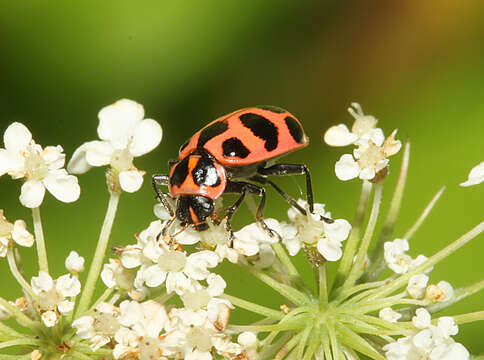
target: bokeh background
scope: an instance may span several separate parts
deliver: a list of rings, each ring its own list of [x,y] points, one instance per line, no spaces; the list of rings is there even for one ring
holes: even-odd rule
[[[179,145],[210,120],[241,107],[259,104],[272,104],[286,108],[300,118],[311,140],[310,147],[286,157],[288,161],[306,163],[312,172],[317,201],[326,203],[334,216],[352,220],[360,188],[360,181],[341,182],[334,177],[333,164],[346,149],[329,148],[322,143],[322,133],[332,124],[353,122],[346,109],[352,100],[360,102],[366,112],[376,116],[386,133],[397,127],[400,140],[410,139],[412,148],[410,172],[396,235],[403,235],[441,185],[448,188],[434,211],[412,241],[411,254],[432,254],[484,219],[484,186],[461,188],[457,184],[465,179],[470,168],[484,159],[484,20],[484,3],[478,0],[345,1],[158,1],[0,1],[0,133],[14,120],[28,125],[38,142],[44,146],[62,144],[68,156],[83,142],[96,138],[97,112],[102,107],[124,97],[136,100],[145,106],[146,116],[159,120],[165,133],[161,145],[153,152],[136,160],[136,166],[148,172],[141,192],[123,194],[110,245],[132,243],[135,235],[152,220],[153,193],[149,183],[149,174],[167,171],[167,161],[176,157]],[[72,248],[90,260],[97,239],[107,202],[102,169],[95,169],[79,178],[82,189],[81,199],[73,204],[62,204],[48,194],[41,209],[53,276],[64,273],[63,261]],[[433,271],[432,280],[448,279],[456,288],[483,278],[484,236],[480,236]],[[278,306],[281,299],[241,270],[224,265],[221,270],[229,280],[228,293],[255,298],[269,305]],[[30,212],[18,204],[20,184],[5,176],[0,179],[0,204],[9,219],[24,218],[30,220]],[[473,353],[484,352],[483,324],[463,325],[458,337]],[[2,277],[1,296],[11,299],[21,295],[3,260],[0,265]],[[267,215],[283,219],[288,207],[270,190]],[[481,310],[484,303],[483,293],[454,306],[453,313]],[[384,190],[385,210],[390,198],[402,155],[392,160],[392,171]],[[292,178],[279,181],[295,197],[304,191],[303,178]],[[22,250],[27,275],[32,277],[37,271],[32,249]],[[235,225],[240,226],[252,220],[249,209],[243,208],[236,216]],[[234,322],[242,322],[244,314],[235,312]],[[311,282],[311,272],[303,270]]]

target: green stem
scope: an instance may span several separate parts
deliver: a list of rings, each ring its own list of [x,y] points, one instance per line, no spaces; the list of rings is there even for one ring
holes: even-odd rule
[[[325,262],[318,267],[319,281],[319,295],[320,303],[327,303],[328,301],[328,288],[327,283],[326,266],[326,262]]]
[[[11,272],[24,291],[27,293],[27,297],[30,297],[31,299],[35,299],[35,295],[30,285],[28,284],[19,271],[16,264],[13,252],[11,249],[7,252],[7,258],[9,267]]]
[[[290,258],[280,243],[279,242],[271,245],[276,255],[280,261],[286,269],[289,275],[293,277],[300,277],[300,275]]]
[[[458,324],[462,324],[480,321],[484,321],[484,311],[480,311],[476,312],[457,315],[453,316],[454,321]]]
[[[6,325],[2,322],[0,322],[0,333],[10,338],[22,337],[26,335],[22,334],[21,334],[10,327]]]
[[[358,244],[360,240],[360,233],[367,209],[372,187],[372,184],[367,181],[363,181],[361,193],[354,221],[353,220],[352,229],[346,244],[337,272],[333,286],[333,290],[342,285],[348,274],[351,268]]]
[[[246,269],[253,275],[257,278],[265,283],[276,291],[284,297],[294,303],[298,305],[302,305],[306,304],[311,300],[301,292],[288,285],[282,284],[278,282],[268,275],[267,275],[261,271],[250,266],[247,266]]]
[[[384,243],[390,240],[393,233],[396,221],[401,206],[409,165],[410,147],[410,143],[408,140],[405,145],[404,150],[400,173],[390,205],[390,207],[381,232],[375,247],[370,254],[371,265],[366,273],[367,275],[364,279],[365,282],[378,279],[385,267],[383,249]]]
[[[89,311],[93,311],[97,305],[101,303],[102,302],[106,301],[109,296],[113,293],[115,289],[113,288],[107,288],[103,293],[94,303],[90,308]]]
[[[333,357],[331,353],[330,342],[330,340],[327,327],[326,326],[322,326],[321,331],[321,341],[323,346],[324,356],[325,354],[324,359],[327,360],[333,360]]]
[[[343,285],[343,289],[353,286],[358,279],[364,271],[365,256],[368,252],[369,245],[373,236],[379,213],[382,195],[382,183],[378,183],[375,187],[375,192],[371,211],[369,221],[354,263],[348,276],[346,280]]]
[[[9,347],[23,345],[21,346],[31,345],[38,346],[42,344],[41,340],[31,339],[24,336],[20,339],[12,340],[0,343],[0,349],[1,349]]]
[[[336,329],[340,335],[339,337],[342,343],[343,343],[349,347],[358,351],[374,360],[387,360],[365,340],[356,333],[341,324],[335,323]]]
[[[49,272],[48,267],[48,262],[46,248],[45,244],[42,224],[40,212],[40,207],[32,208],[32,212],[34,227],[35,238],[39,264],[39,270],[42,271]]]
[[[406,273],[400,276],[389,284],[384,286],[367,299],[371,301],[378,298],[381,298],[396,291],[407,284],[409,279],[414,275],[423,273],[436,264],[456,251],[484,231],[484,221],[483,221],[468,232],[435,254],[426,261],[420,265]]]
[[[226,294],[223,297],[230,301],[234,305],[254,313],[262,315],[273,319],[282,320],[286,315],[281,311],[274,310],[242,299]]]
[[[344,356],[341,352],[340,346],[336,333],[334,326],[331,321],[328,324],[328,332],[332,350],[334,360],[344,360]]]
[[[305,328],[309,319],[312,318],[309,316],[302,316],[296,320],[284,322],[279,322],[281,323],[270,325],[229,325],[228,329],[239,332],[248,331],[263,332],[280,331],[295,330],[299,330]]]
[[[104,260],[106,249],[108,244],[111,231],[120,197],[120,193],[116,192],[110,192],[110,196],[107,210],[96,249],[93,261],[90,268],[84,289],[81,295],[79,306],[76,313],[76,318],[83,313],[89,308],[96,284],[98,280],[102,265]]]
[[[349,297],[361,291],[362,291],[379,287],[385,284],[387,280],[382,280],[384,281],[381,281],[366,283],[359,284],[346,289],[340,291],[336,291],[335,297],[334,301],[340,303]],[[357,295],[362,295],[363,293],[359,294]],[[353,299],[352,297],[351,300]]]
[[[446,187],[444,185],[437,193],[426,207],[420,216],[412,227],[407,231],[403,237],[405,239],[409,240],[415,233],[420,227],[427,217],[444,191]]]
[[[305,348],[312,330],[312,326],[307,326],[302,333],[302,336],[297,347],[296,355],[296,359],[302,359],[304,351]]]
[[[282,359],[296,346],[303,334],[301,333],[295,336],[285,344],[277,354],[274,359],[275,360],[280,360]]]
[[[314,356],[320,345],[320,340],[319,336],[311,336],[308,347],[304,355],[303,360],[310,360],[314,358],[316,357]]]

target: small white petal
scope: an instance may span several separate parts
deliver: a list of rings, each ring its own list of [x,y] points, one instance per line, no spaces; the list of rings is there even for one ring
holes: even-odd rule
[[[317,248],[319,252],[326,260],[331,261],[336,261],[340,259],[342,255],[342,251],[340,243],[330,241],[328,238],[323,238],[319,239],[317,244]]]
[[[58,145],[56,146],[48,146],[42,151],[41,156],[45,161],[47,164],[49,169],[51,170],[55,169],[59,169],[63,167],[65,163],[65,153],[64,155],[62,146]]]
[[[14,122],[7,128],[4,134],[4,141],[5,147],[9,152],[13,153],[17,153],[21,150],[26,148],[29,144],[32,139],[32,135],[26,126],[18,122]]]
[[[53,287],[54,286],[54,282],[50,275],[46,272],[40,270],[39,275],[40,276],[34,277],[32,277],[31,282],[32,289],[34,293],[38,295],[42,292],[46,292],[50,291]]]
[[[64,315],[65,314],[71,313],[73,311],[75,303],[74,301],[64,300],[59,303],[57,307],[60,313]]]
[[[352,227],[348,221],[344,219],[336,219],[333,223],[327,224],[325,222],[324,231],[327,237],[334,241],[340,242],[346,240],[348,237]]]
[[[138,191],[141,187],[143,182],[143,172],[136,170],[131,170],[127,171],[123,171],[119,173],[119,180],[121,188],[125,191],[131,193]]]
[[[89,146],[89,143],[84,143],[74,151],[74,153],[69,161],[67,165],[67,169],[70,173],[75,174],[82,174],[88,171],[92,166],[87,162],[86,155],[86,151]]]
[[[90,339],[95,334],[93,326],[94,324],[94,319],[90,316],[83,316],[79,318],[72,322],[72,327],[76,329],[76,334],[82,339]]]
[[[132,141],[130,145],[130,153],[135,157],[143,155],[151,151],[158,146],[162,138],[162,129],[158,122],[154,120],[150,119],[144,119],[136,125]]]
[[[129,245],[124,248],[123,249],[121,253],[120,258],[122,264],[125,268],[130,269],[140,266],[142,261],[142,253],[138,246]]]
[[[399,313],[388,307],[381,309],[379,313],[379,318],[386,321],[395,323],[396,322],[402,317],[402,314]]]
[[[21,194],[19,198],[23,206],[30,208],[35,208],[40,206],[43,200],[45,193],[45,189],[44,185],[41,181],[33,180],[29,180],[23,184],[21,188]]]
[[[165,280],[166,276],[166,272],[165,272],[157,265],[152,265],[143,270],[142,274],[142,278],[147,286],[150,287],[157,287],[161,285]]]
[[[429,312],[425,309],[424,308],[420,308],[416,310],[416,315],[412,318],[412,322],[415,327],[419,329],[423,329],[429,327],[431,324],[431,316]]]
[[[324,140],[328,145],[333,146],[345,146],[349,145],[353,143],[358,139],[357,135],[350,132],[347,126],[343,124],[338,124],[340,125],[333,126],[328,129],[324,135]]]
[[[385,140],[384,134],[381,128],[375,128],[371,130],[365,135],[376,145],[381,147]]]
[[[352,179],[357,177],[360,173],[360,169],[357,162],[353,158],[352,154],[345,154],[335,163],[335,169],[336,175],[339,179],[344,181]]]
[[[58,316],[56,312],[51,310],[44,312],[41,316],[42,320],[46,327],[51,327],[55,326],[58,320]]]
[[[84,267],[85,259],[81,256],[75,251],[71,251],[65,261],[65,266],[69,272],[75,273],[79,273],[84,271]]]
[[[73,175],[69,175],[65,169],[59,169],[50,171],[43,181],[48,191],[57,199],[63,202],[68,203],[76,201],[80,195],[80,188],[77,177]]]
[[[360,176],[359,174],[360,179],[365,180],[370,180],[374,178],[376,174],[375,168],[371,167],[373,168],[367,168],[361,169]]]
[[[470,186],[478,184],[483,182],[484,180],[484,162],[481,162],[481,163],[472,168],[468,176],[468,180],[460,184],[462,186]]]
[[[0,149],[0,176],[2,176],[15,166],[14,165],[15,161],[15,157],[5,149]]]
[[[444,316],[439,318],[438,323],[438,328],[442,333],[445,337],[453,336],[458,334],[458,327],[455,323],[454,319],[452,317]]]
[[[105,141],[90,141],[92,142],[85,143],[86,147],[85,148],[85,154],[87,163],[92,166],[104,166],[109,164],[111,160],[112,155],[115,150],[109,142]]]
[[[257,337],[254,333],[250,332],[244,332],[240,333],[237,339],[237,342],[243,346],[245,348],[253,348],[257,347],[258,342]]]
[[[25,221],[21,220],[17,220],[14,222],[14,226],[11,234],[14,241],[21,246],[30,247],[34,244],[34,239],[33,235],[26,230],[26,225]]]
[[[127,99],[121,99],[115,103],[101,109],[98,115],[99,121],[98,134],[101,139],[110,141],[116,149],[124,149],[128,144],[129,139],[133,135],[136,124],[142,120],[144,116],[144,110],[142,105]]]
[[[76,276],[72,276],[69,274],[61,276],[56,280],[56,289],[62,296],[67,297],[71,297],[76,296],[80,293],[81,287],[80,282]]]

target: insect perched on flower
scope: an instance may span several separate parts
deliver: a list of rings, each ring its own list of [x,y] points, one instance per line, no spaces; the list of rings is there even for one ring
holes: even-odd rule
[[[309,169],[304,164],[273,164],[274,159],[308,145],[309,141],[299,121],[289,111],[273,106],[258,106],[238,110],[215,120],[192,136],[180,149],[178,161],[170,162],[170,175],[153,174],[153,185],[159,198],[170,213],[172,219],[165,229],[177,218],[185,228],[191,225],[200,231],[208,228],[207,221],[208,217],[216,220],[214,201],[225,193],[238,193],[240,197],[227,211],[225,215],[228,233],[233,237],[230,220],[236,210],[242,203],[246,194],[254,194],[261,197],[256,214],[257,221],[263,229],[273,235],[273,231],[264,223],[263,214],[266,197],[265,189],[262,185],[269,184],[289,203],[305,215],[307,211],[268,178],[269,175],[281,175],[304,174],[306,178],[307,196],[309,211],[313,212],[313,197]],[[177,198],[175,212],[171,207],[168,201],[156,185],[168,185],[170,197]]]

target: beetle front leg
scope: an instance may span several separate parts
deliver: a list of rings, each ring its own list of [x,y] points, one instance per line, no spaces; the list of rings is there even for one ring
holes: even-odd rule
[[[172,207],[166,198],[164,193],[162,193],[158,187],[158,185],[168,185],[169,180],[169,176],[168,175],[158,174],[154,174],[152,177],[152,184],[158,198],[169,213],[171,218],[175,217],[175,213]]]
[[[256,219],[259,224],[264,231],[268,232],[271,237],[279,236],[276,232],[268,227],[263,218],[263,213],[265,205],[266,197],[266,193],[264,188],[260,186],[251,183],[245,182],[235,182],[229,181],[226,188],[225,193],[239,193],[244,195],[239,198],[240,204],[238,200],[234,205],[238,204],[236,208],[241,204],[244,198],[246,193],[257,195],[261,197],[261,200],[258,206],[256,213]]]

